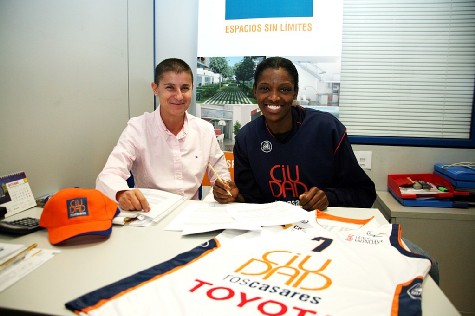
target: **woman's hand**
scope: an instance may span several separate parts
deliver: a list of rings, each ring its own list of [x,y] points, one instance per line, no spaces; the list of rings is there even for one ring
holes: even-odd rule
[[[125,211],[140,211],[149,212],[150,208],[149,204],[147,200],[143,194],[139,189],[120,191],[116,194],[116,198],[118,202],[121,209]]]
[[[320,210],[324,210],[328,207],[329,203],[325,192],[321,190],[316,187],[312,187],[311,189],[304,193],[300,195],[299,200],[300,198],[300,206],[304,209],[308,211],[312,211],[317,209]]]
[[[222,204],[233,202],[243,202],[242,196],[239,195],[239,190],[233,181],[229,180],[228,181],[220,179],[217,179],[214,184],[213,189],[213,194],[215,200]]]

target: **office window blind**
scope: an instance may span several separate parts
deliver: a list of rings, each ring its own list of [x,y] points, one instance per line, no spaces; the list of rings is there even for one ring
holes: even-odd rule
[[[474,93],[475,59],[475,0],[344,0],[343,17],[342,52],[340,104],[340,120],[347,126],[349,136],[383,136],[469,139]]]

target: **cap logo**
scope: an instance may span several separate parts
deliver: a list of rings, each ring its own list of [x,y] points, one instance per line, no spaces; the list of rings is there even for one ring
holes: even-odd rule
[[[68,213],[68,217],[70,218],[74,218],[80,216],[89,216],[88,211],[87,198],[78,198],[74,199],[66,200]]]

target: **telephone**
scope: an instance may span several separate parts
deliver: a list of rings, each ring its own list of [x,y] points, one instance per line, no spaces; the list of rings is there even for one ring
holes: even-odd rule
[[[42,228],[39,224],[39,219],[31,217],[24,217],[24,218],[13,220],[0,220],[0,233],[5,233],[19,235],[23,235],[31,233],[36,231]]]

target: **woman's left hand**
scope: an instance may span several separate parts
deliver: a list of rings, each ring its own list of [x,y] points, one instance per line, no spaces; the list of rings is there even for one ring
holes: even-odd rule
[[[324,191],[321,190],[316,187],[312,187],[311,189],[304,193],[300,195],[299,200],[300,198],[300,206],[304,209],[308,211],[312,211],[317,209],[320,210],[325,210],[329,206],[329,202],[326,195]]]

